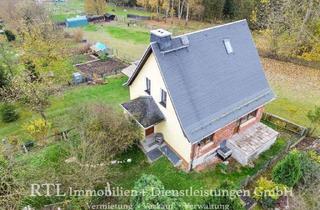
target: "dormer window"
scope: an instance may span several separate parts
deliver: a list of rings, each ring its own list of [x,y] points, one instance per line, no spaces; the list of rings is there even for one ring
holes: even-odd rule
[[[162,88],[161,90],[161,99],[160,104],[165,107],[166,107],[167,101],[167,95],[166,90],[165,92]]]
[[[145,92],[149,94],[150,96],[151,92],[151,80],[148,78],[146,78],[146,87]]]
[[[225,48],[227,52],[227,54],[231,54],[234,53],[233,48],[231,44],[231,43],[230,39],[224,39],[223,41]]]

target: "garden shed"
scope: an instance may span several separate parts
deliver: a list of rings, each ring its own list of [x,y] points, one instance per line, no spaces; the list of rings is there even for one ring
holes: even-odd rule
[[[66,22],[66,26],[70,28],[79,27],[88,25],[88,21],[86,16],[77,16],[79,17],[71,18],[67,19]]]

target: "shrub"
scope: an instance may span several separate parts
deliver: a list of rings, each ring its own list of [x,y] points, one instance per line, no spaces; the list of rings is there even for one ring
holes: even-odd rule
[[[80,133],[81,141],[93,144],[99,144],[101,151],[104,155],[104,160],[110,160],[115,156],[120,154],[132,146],[136,141],[141,139],[141,131],[137,124],[131,120],[126,118],[123,114],[118,112],[108,105],[101,103],[92,104],[83,106],[75,110],[74,118],[70,126],[76,126],[76,130]]]
[[[0,88],[6,87],[8,85],[9,81],[9,76],[6,71],[4,67],[2,66],[0,66]]]
[[[272,208],[274,207],[276,202],[286,189],[285,185],[279,184],[274,183],[274,182],[263,177],[262,177],[257,181],[257,185],[254,191],[254,193],[253,198],[257,200],[265,209]]]
[[[320,164],[320,155],[315,151],[309,151],[308,154],[310,158],[311,159],[317,163]]]
[[[157,195],[160,193],[157,193],[165,190],[163,183],[155,176],[153,175],[143,175],[135,184],[134,188],[134,192],[136,192],[135,196],[133,196],[131,201],[132,207],[135,210],[139,210],[150,209],[150,205],[154,205],[160,207],[155,209],[166,209],[165,206],[170,206],[170,209],[174,209],[179,210],[187,209],[186,204],[179,199],[165,195]]]
[[[77,42],[82,42],[83,38],[83,30],[81,29],[76,29],[73,33],[73,37],[76,43]]]
[[[13,33],[14,32],[12,32],[9,30],[5,30],[5,32],[4,32],[6,37],[9,42],[14,41],[15,41],[16,37]]]
[[[109,58],[108,54],[106,53],[99,53],[99,57],[101,61],[107,61]]]
[[[313,181],[318,180],[320,180],[320,165],[318,161],[319,161],[319,156],[315,151],[311,151],[307,153],[305,152],[301,153],[302,171],[303,176],[301,178],[299,187],[303,189],[304,189],[311,187],[315,182]]]
[[[6,123],[8,123],[16,121],[19,117],[19,115],[17,111],[16,110],[15,106],[11,104],[5,104],[2,109],[2,121]]]
[[[276,164],[272,171],[272,179],[277,183],[285,184],[286,185],[290,187],[292,187],[296,185],[302,177],[303,173],[302,168],[301,153],[297,152],[299,151],[293,150],[295,151],[290,152],[285,158]]]
[[[30,134],[35,140],[39,141],[40,144],[43,144],[46,137],[47,137],[50,127],[50,123],[46,122],[44,119],[36,119],[32,121],[31,121],[23,126],[24,130]]]
[[[228,182],[225,182],[221,184],[220,187],[215,190],[218,194],[219,193],[218,195],[214,195],[205,201],[204,207],[208,207],[209,210],[210,208],[210,207],[212,204],[222,206],[228,206],[229,209],[235,209],[239,210],[244,209],[243,205],[242,205],[240,200],[237,194],[232,193],[236,188],[232,183]]]

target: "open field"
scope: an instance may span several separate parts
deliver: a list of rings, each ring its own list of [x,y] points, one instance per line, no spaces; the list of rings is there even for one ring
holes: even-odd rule
[[[294,122],[306,126],[310,126],[306,115],[309,110],[313,109],[316,105],[320,105],[320,70],[301,66],[289,63],[266,58],[262,58],[261,60],[265,70],[268,79],[277,96],[276,100],[267,105],[266,110],[272,113],[288,119]]]

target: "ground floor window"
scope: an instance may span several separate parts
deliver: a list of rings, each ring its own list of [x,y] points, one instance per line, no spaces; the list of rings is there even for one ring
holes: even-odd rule
[[[211,142],[213,142],[213,138],[214,134],[210,135],[211,136],[204,138],[200,143],[199,141],[198,146],[201,146],[199,147],[206,145]]]
[[[255,118],[257,114],[257,110],[254,111],[245,116],[240,119],[240,124],[242,124],[250,120],[250,119]]]

